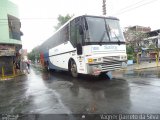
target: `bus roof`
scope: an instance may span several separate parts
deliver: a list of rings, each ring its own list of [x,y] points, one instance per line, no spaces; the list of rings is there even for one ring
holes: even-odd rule
[[[115,20],[120,20],[118,18],[110,16],[106,16],[102,15],[101,16],[91,15],[77,15],[75,16],[74,16],[70,19],[63,25],[57,30],[53,33],[53,35],[51,36],[40,45],[40,47],[46,42],[51,39],[54,34],[55,34],[59,31],[65,26],[68,24],[70,24],[68,23],[76,18],[84,16],[85,17],[92,17],[103,18]]]
[[[54,34],[59,31],[71,21],[75,19],[76,18],[84,16],[85,17],[95,17],[104,18],[116,20],[120,20],[118,18],[110,16],[106,16],[102,15],[101,16],[91,15],[76,15],[78,16],[74,16],[63,25],[57,30],[56,31]]]

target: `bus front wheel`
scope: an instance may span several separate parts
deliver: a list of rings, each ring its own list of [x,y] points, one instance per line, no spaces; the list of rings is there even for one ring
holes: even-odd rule
[[[72,60],[70,66],[70,71],[72,76],[74,77],[78,77],[77,67],[76,63]]]

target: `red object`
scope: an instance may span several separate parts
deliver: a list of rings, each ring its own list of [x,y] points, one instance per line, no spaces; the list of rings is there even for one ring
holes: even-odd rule
[[[41,52],[40,55],[40,61],[41,65],[45,66],[44,65],[44,53]]]

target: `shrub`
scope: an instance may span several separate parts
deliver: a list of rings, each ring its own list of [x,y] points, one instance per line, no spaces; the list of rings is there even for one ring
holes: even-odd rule
[[[127,59],[129,60],[133,60],[134,59],[133,55],[129,54],[127,54]]]

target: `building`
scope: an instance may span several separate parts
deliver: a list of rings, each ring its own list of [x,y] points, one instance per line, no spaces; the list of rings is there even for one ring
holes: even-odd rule
[[[19,51],[22,47],[22,43],[21,39],[22,33],[20,30],[21,26],[21,23],[19,18],[18,7],[17,5],[8,0],[0,0],[0,75],[2,72],[2,67],[3,67],[5,72],[11,72],[13,68],[13,62],[18,59],[20,58],[19,53]]]
[[[147,36],[147,38],[146,38],[142,41],[143,45],[147,48],[155,49],[156,48],[160,48],[160,29],[159,29],[157,30],[156,30],[145,33]]]
[[[142,52],[144,57],[148,55],[154,59],[157,54],[160,55],[160,52],[157,50],[160,49],[160,29],[152,31],[151,32],[151,28],[150,27],[136,26],[132,26],[134,27],[129,27],[125,28],[125,32],[124,33],[126,41],[126,43],[133,46],[136,53],[137,51]]]
[[[136,25],[137,26],[133,26],[125,27],[124,35],[126,40],[127,45],[128,44],[130,43],[134,44],[138,44],[135,46],[139,46],[138,43],[139,45],[141,40],[142,41],[146,36],[147,38],[146,34],[143,34],[151,31],[151,28],[149,27],[140,26]]]
[[[152,31],[151,30],[151,28],[149,27],[139,26],[138,25],[134,26],[126,27],[125,29],[137,32],[141,32],[144,33]]]
[[[152,31],[151,32],[151,28],[149,27],[137,26],[134,26],[130,27],[126,27],[125,30],[124,34],[125,36],[126,42],[129,43],[131,41],[135,43],[138,42],[140,42],[141,47],[150,48],[160,48],[160,29]]]

